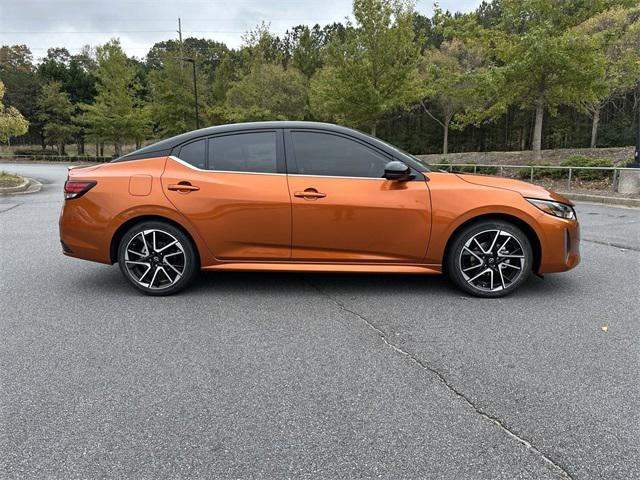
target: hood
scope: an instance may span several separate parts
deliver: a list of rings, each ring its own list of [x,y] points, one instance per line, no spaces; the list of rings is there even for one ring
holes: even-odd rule
[[[570,205],[574,205],[571,201],[561,195],[542,187],[523,181],[500,177],[476,175],[455,174],[460,178],[466,182],[487,187],[504,189],[513,191],[518,193],[525,197],[546,200],[552,200]]]

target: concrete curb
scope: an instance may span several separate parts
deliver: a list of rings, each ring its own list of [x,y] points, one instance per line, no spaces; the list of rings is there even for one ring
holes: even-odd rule
[[[640,207],[640,198],[632,198],[620,197],[604,196],[592,194],[565,192],[557,192],[561,195],[571,200],[606,204],[609,205],[616,205],[630,207]]]
[[[32,178],[25,177],[25,183],[17,187],[10,187],[13,191],[7,191],[4,189],[0,189],[0,196],[13,195],[21,195],[35,193],[39,192],[42,188],[42,183],[39,181]],[[19,187],[21,190],[14,190]]]
[[[0,187],[0,195],[11,194],[22,192],[28,188],[30,182],[28,178],[24,177],[22,177],[24,181],[20,184],[16,186],[10,187]]]

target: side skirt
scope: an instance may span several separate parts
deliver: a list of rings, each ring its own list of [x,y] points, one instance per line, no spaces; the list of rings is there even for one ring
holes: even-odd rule
[[[333,272],[356,273],[380,273],[421,274],[438,274],[442,273],[441,265],[407,264],[358,264],[326,263],[302,263],[288,262],[284,263],[272,262],[233,262],[202,267],[202,271],[275,271],[298,272]]]

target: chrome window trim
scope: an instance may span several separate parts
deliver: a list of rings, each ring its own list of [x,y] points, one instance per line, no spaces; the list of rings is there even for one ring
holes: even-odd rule
[[[360,177],[344,176],[322,175],[298,174],[289,174],[287,175],[297,177],[320,178],[330,178],[345,179],[368,180],[375,180],[390,181],[383,177]]]
[[[257,172],[235,171],[212,170],[206,169],[201,169],[190,164],[171,154],[168,158],[169,158],[181,164],[186,167],[190,168],[196,171],[207,173],[219,173],[236,174],[259,175],[282,176],[287,176],[283,173],[275,173]]]
[[[169,158],[179,163],[184,166],[196,171],[207,173],[217,173],[257,175],[287,176],[313,178],[330,178],[343,179],[366,180],[391,181],[383,177],[360,177],[342,176],[320,175],[296,174],[273,173],[257,172],[231,171],[201,169],[190,164],[171,154],[168,158]]]

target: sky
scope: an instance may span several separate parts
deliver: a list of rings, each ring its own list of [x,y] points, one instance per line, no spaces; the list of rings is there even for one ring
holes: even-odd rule
[[[342,21],[351,14],[351,0],[154,0],[0,0],[0,45],[27,44],[36,60],[46,55],[47,47],[66,47],[72,53],[77,53],[83,45],[99,46],[112,38],[118,38],[129,56],[143,57],[154,43],[171,38],[177,38],[178,16],[182,22],[183,38],[189,37],[208,38],[223,42],[232,48],[241,45],[244,33],[265,22],[274,34],[282,34],[290,27],[301,24],[312,25],[317,23],[321,25]],[[481,0],[440,0],[439,5],[446,10],[467,12],[476,8]],[[421,0],[416,3],[416,11],[428,16],[432,14],[433,0]]]

